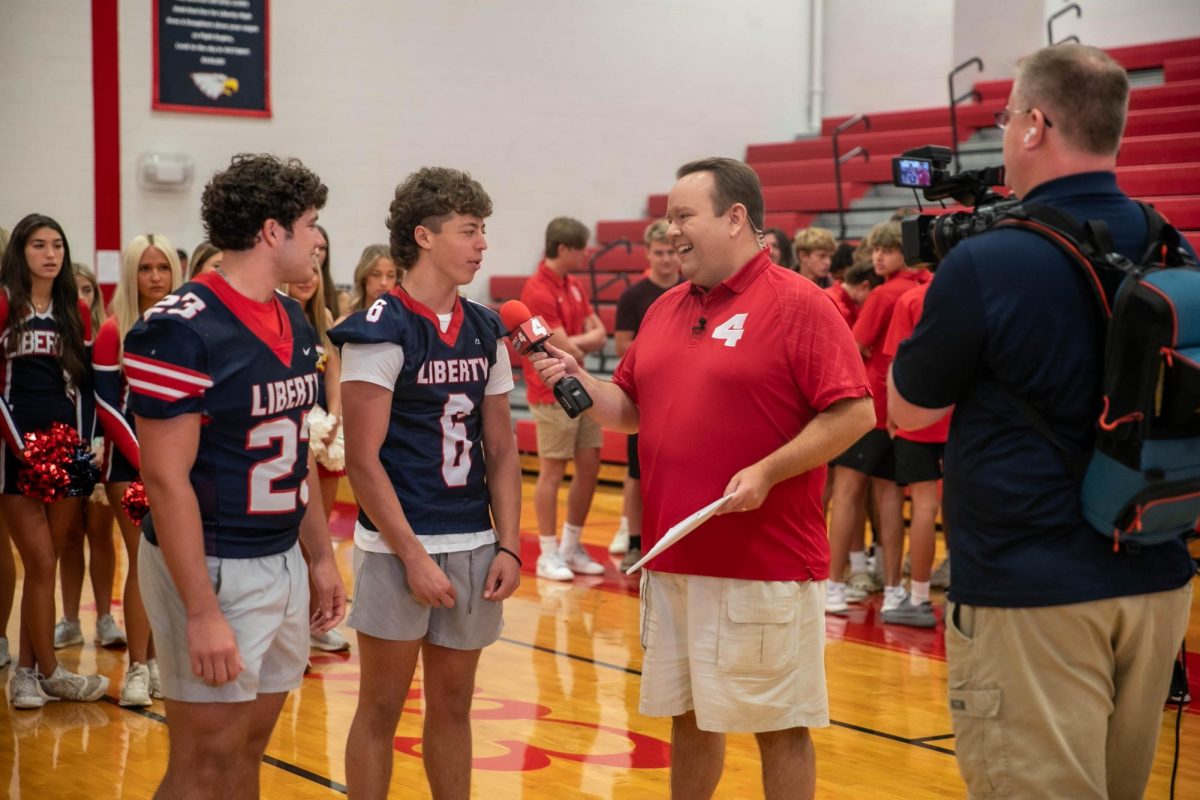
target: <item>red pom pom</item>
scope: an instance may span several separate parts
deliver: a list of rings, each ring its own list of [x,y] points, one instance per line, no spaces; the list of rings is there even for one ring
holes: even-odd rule
[[[47,503],[71,496],[90,495],[99,474],[91,459],[90,450],[84,446],[76,430],[70,426],[56,421],[49,429],[25,434],[25,447],[22,452],[25,462],[18,477],[18,488],[25,495]]]
[[[65,496],[71,482],[70,475],[63,466],[49,462],[41,462],[27,466],[21,471],[18,478],[18,489],[27,496],[45,503],[53,502]]]
[[[137,525],[141,525],[143,519],[150,509],[144,485],[140,479],[130,483],[122,498],[122,506],[127,516]]]

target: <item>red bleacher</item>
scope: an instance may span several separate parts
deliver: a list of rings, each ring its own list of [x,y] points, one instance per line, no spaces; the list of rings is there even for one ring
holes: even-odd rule
[[[1185,39],[1107,50],[1127,70],[1163,69],[1163,84],[1133,89],[1117,170],[1119,184],[1128,194],[1151,203],[1200,250],[1200,39]],[[763,184],[767,227],[779,227],[790,233],[809,224],[817,213],[836,211],[837,202],[832,163],[831,131],[848,117],[833,117],[824,119],[820,135],[810,139],[748,145],[745,159],[759,174]],[[928,144],[951,145],[948,108],[938,107],[868,114],[872,127],[856,126],[838,139],[843,152],[861,145],[870,155],[842,165],[843,200],[847,205],[874,185],[891,183],[891,158],[908,148]],[[610,332],[615,315],[615,300],[646,266],[645,251],[640,244],[646,225],[665,214],[667,195],[650,195],[644,219],[600,221],[596,227],[597,240],[603,245],[623,238],[635,243],[631,253],[619,247],[604,254],[597,262],[597,283],[601,288],[592,299]],[[1013,81],[1009,80],[978,82],[979,101],[960,105],[956,110],[959,138],[965,142],[978,129],[992,127],[994,113],[1006,105]],[[496,301],[517,297],[526,276],[495,276],[489,286]],[[624,436],[606,434],[602,457],[605,462],[625,463]],[[523,453],[537,450],[531,421],[518,423],[518,440]]]

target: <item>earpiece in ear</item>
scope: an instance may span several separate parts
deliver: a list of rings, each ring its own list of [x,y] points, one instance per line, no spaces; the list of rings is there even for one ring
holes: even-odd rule
[[[1036,128],[1029,128],[1023,138],[1023,142],[1027,142],[1032,138],[1036,132]]]

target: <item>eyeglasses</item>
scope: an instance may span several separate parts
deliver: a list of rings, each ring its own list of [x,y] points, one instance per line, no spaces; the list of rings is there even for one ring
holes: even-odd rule
[[[1030,113],[1036,109],[1032,108],[1023,110],[1012,110],[1005,108],[994,113],[994,125],[1001,130],[1006,129],[1010,122],[1013,116],[1017,115]],[[1043,120],[1047,128],[1053,127],[1052,121],[1043,114]]]

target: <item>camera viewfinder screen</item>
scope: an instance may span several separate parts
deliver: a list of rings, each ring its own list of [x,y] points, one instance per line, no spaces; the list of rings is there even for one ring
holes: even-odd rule
[[[922,159],[899,159],[899,185],[907,187],[928,187],[932,184],[931,171],[932,163],[928,160]]]

